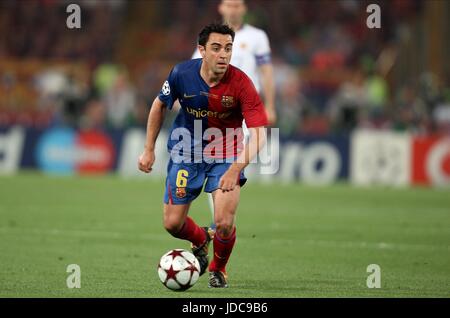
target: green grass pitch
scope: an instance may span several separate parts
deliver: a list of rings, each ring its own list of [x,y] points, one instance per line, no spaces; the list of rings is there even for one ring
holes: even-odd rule
[[[70,177],[50,177],[23,173],[17,176],[0,177],[0,297],[358,297],[450,297],[450,190],[430,189],[357,188],[344,184],[322,187],[310,187],[303,185],[263,185],[252,183],[243,188],[237,219],[237,241],[228,268],[230,289],[212,290],[207,287],[207,275],[201,277],[195,286],[186,292],[171,292],[159,282],[156,269],[160,256],[172,248],[189,248],[189,243],[171,237],[162,227],[162,208],[163,182],[147,178],[126,180],[115,176],[82,178]],[[203,193],[193,204],[190,215],[201,225],[210,224],[210,218],[206,197]],[[66,285],[66,269],[69,264],[78,264],[81,268],[81,289],[68,289]],[[369,289],[366,285],[368,264],[378,264],[381,268],[381,289]]]

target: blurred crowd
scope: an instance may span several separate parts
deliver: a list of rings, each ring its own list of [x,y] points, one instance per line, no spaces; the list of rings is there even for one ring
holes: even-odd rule
[[[204,0],[141,1],[103,0],[68,1],[62,0],[1,0],[0,6],[0,126],[18,124],[41,128],[53,125],[68,125],[81,128],[103,128],[120,129],[137,126],[144,127],[151,102],[158,92],[171,67],[176,63],[191,57],[195,49],[197,32],[204,25],[214,20],[219,20],[216,1]],[[370,30],[366,25],[366,2],[354,0],[335,1],[247,0],[249,9],[248,22],[266,30],[271,41],[277,93],[278,126],[283,137],[293,137],[300,134],[324,135],[331,133],[345,133],[359,127],[390,129],[420,133],[450,133],[450,75],[439,76],[425,69],[414,77],[401,78],[391,75],[402,58],[400,44],[407,28],[423,14],[423,1],[406,0],[379,1],[383,14],[383,28]],[[78,3],[82,9],[82,28],[78,30],[66,28],[66,6],[71,3]]]

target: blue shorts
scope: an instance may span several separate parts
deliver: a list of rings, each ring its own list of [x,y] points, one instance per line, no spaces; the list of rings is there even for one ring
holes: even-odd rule
[[[175,205],[186,204],[196,199],[201,192],[206,179],[204,191],[210,193],[218,189],[219,187],[219,181],[222,176],[227,170],[232,163],[220,163],[175,163],[170,159],[168,164],[164,200],[166,204],[170,203]],[[245,176],[243,171],[241,171],[239,179],[239,185],[242,186],[246,183],[247,179]]]

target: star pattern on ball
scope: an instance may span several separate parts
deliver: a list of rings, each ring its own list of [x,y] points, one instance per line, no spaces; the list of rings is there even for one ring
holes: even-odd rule
[[[190,262],[187,263],[189,263],[189,267],[188,267],[184,270],[189,270],[190,272],[190,277],[192,277],[193,273],[198,271],[194,264]]]
[[[173,260],[174,259],[178,256],[182,257],[184,258],[182,254],[183,251],[173,250],[172,249],[171,253],[168,254],[168,256],[172,256]]]
[[[181,271],[174,270],[172,264],[168,270],[166,270],[167,275],[166,279],[166,283],[169,279],[174,279],[176,282],[176,274],[177,274]]]

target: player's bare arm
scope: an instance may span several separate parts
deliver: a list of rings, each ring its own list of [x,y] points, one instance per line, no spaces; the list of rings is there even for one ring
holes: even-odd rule
[[[248,165],[264,146],[266,143],[266,136],[264,127],[256,127],[254,128],[249,128],[250,133],[250,137],[248,143],[240,154],[237,159],[229,168],[221,178],[219,182],[219,186],[223,192],[227,191],[231,191],[235,189],[240,173]]]
[[[155,156],[154,152],[156,140],[159,134],[164,118],[166,110],[166,107],[157,96],[153,102],[149,115],[147,126],[147,130],[146,141],[143,152],[139,158],[138,165],[140,170],[146,173],[150,173],[152,171],[152,167],[155,160]]]
[[[265,107],[268,119],[269,125],[274,125],[276,122],[275,98],[275,94],[274,73],[273,66],[270,62],[265,64],[261,64],[259,68],[261,75],[261,82],[264,96],[265,100]]]

